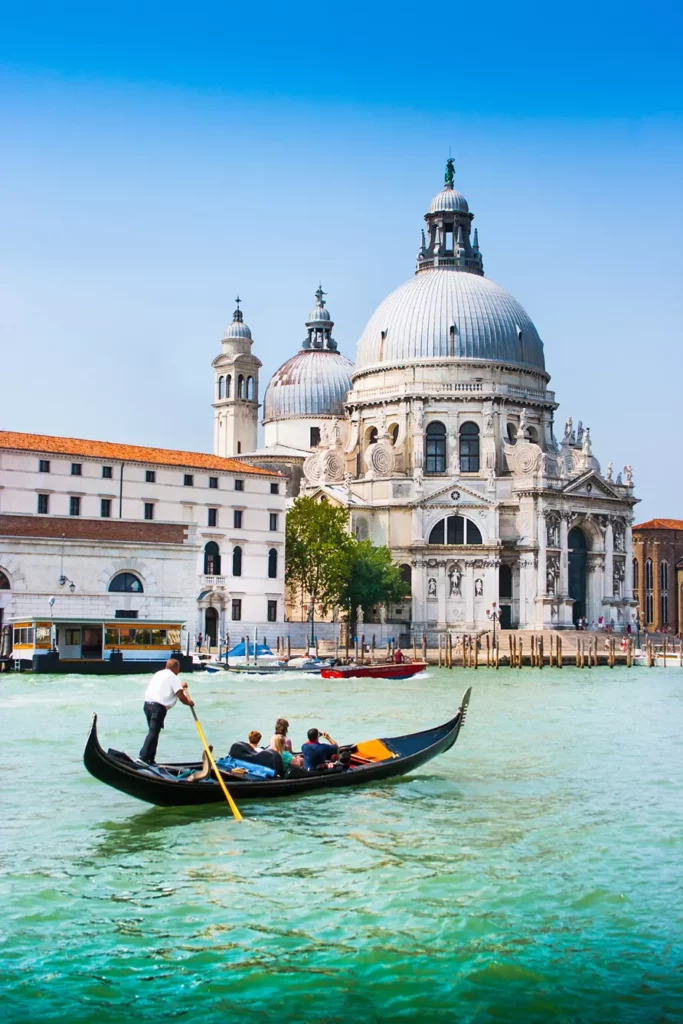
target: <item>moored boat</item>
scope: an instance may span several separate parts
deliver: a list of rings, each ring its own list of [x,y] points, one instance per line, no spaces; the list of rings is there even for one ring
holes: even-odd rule
[[[450,749],[456,741],[466,718],[471,689],[467,689],[456,715],[442,725],[416,733],[370,740],[351,745],[351,768],[343,771],[310,772],[294,778],[260,780],[236,775],[229,771],[219,771],[231,795],[238,802],[250,798],[268,799],[333,788],[343,788],[405,775]],[[84,753],[85,768],[98,780],[120,791],[149,803],[164,806],[187,806],[223,802],[225,798],[216,779],[207,774],[193,782],[187,777],[192,773],[202,774],[201,762],[168,763],[154,768],[121,752],[101,748],[97,733],[97,715],[94,714]]]
[[[425,670],[427,666],[426,662],[418,662],[406,661],[399,663],[375,664],[360,665],[356,664],[332,666],[328,668],[323,668],[320,673],[323,678],[355,678],[359,677],[399,679],[409,678]]]

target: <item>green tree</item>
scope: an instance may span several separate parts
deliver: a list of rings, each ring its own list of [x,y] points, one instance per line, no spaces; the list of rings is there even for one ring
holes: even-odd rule
[[[308,497],[299,497],[293,504],[286,518],[286,581],[289,586],[303,590],[312,606],[320,604],[325,610],[339,603],[348,575],[352,549],[356,542],[348,531],[348,514],[346,510],[324,502],[317,502]],[[313,621],[311,621],[311,635],[313,639]]]
[[[376,605],[399,602],[410,593],[410,587],[402,578],[400,566],[393,562],[389,549],[385,546],[374,546],[370,540],[358,542],[354,540],[350,553],[345,580],[338,603],[345,609],[350,622],[355,622],[357,606],[361,607],[366,619]]]

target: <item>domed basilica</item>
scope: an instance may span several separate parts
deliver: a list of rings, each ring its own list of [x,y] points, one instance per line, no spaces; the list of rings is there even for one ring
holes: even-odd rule
[[[259,361],[251,354],[252,339],[238,308],[216,361],[215,452],[286,472],[290,494],[305,493],[347,507],[355,535],[388,545],[411,585],[411,602],[386,610],[389,621],[411,625],[412,630],[442,628],[469,630],[490,627],[490,616],[497,608],[502,626],[564,628],[583,618],[626,627],[634,615],[631,525],[635,500],[630,466],[614,478],[610,462],[604,472],[593,452],[589,428],[568,418],[558,438],[554,430],[555,398],[545,366],[543,343],[529,315],[509,293],[485,276],[477,232],[466,198],[454,189],[452,160],[448,160],[444,188],[434,197],[425,216],[415,274],[379,304],[358,341],[355,366],[338,351],[322,287],[317,290],[301,349],[276,371],[266,389],[263,406],[264,448],[256,448]]]

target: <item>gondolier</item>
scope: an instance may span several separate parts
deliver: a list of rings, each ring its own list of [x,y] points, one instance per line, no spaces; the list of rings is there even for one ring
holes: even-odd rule
[[[194,704],[187,692],[187,684],[177,679],[181,664],[175,659],[169,659],[164,669],[154,674],[145,691],[143,708],[148,724],[148,733],[139,754],[140,759],[150,765],[156,765],[155,761],[160,731],[163,727],[167,711],[178,701],[193,708]]]

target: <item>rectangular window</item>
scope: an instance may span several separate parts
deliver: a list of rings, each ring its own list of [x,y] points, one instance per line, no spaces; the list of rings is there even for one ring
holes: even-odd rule
[[[278,513],[272,513],[272,511],[269,515],[269,527],[270,531],[278,531]]]
[[[193,486],[194,481],[193,476],[192,474],[185,474],[184,477],[184,486]]]
[[[208,508],[208,527],[217,527],[218,510],[217,508]]]
[[[113,470],[111,466],[102,466],[102,478],[107,479],[112,479],[113,474]]]
[[[71,475],[78,476],[82,476],[82,464],[78,463],[71,463]]]
[[[313,448],[320,444],[321,437],[321,433],[319,427],[310,427],[310,447]]]
[[[237,443],[237,454],[240,454],[242,449],[241,443],[239,440]]]
[[[81,498],[78,496],[70,496],[70,516],[80,516],[81,508]]]
[[[150,502],[144,502],[144,516],[145,520],[154,520],[154,503]]]
[[[268,600],[267,605],[267,622],[277,622],[277,600]]]
[[[275,495],[279,494],[279,484],[277,483],[271,483],[270,486],[270,493]]]
[[[242,603],[241,599],[233,599],[231,606],[231,613],[232,621],[241,621],[242,613]]]
[[[64,641],[66,646],[80,646],[81,642],[81,633],[80,628],[65,628],[65,639]]]
[[[50,461],[41,459],[39,462],[39,472],[44,473],[50,473]]]
[[[243,491],[244,489],[244,481],[241,479],[235,479],[234,483],[234,487],[235,491]]]
[[[152,470],[146,470],[145,477],[145,481],[148,483],[156,483],[156,472]]]
[[[49,494],[38,494],[38,509],[37,507],[38,514],[48,514],[49,510]]]
[[[101,517],[106,518],[111,518],[111,499],[101,499]]]
[[[241,529],[243,524],[243,514],[242,510],[233,510],[233,527],[237,529]]]
[[[218,477],[210,476],[209,479],[209,489],[218,489],[219,484],[218,481]]]

